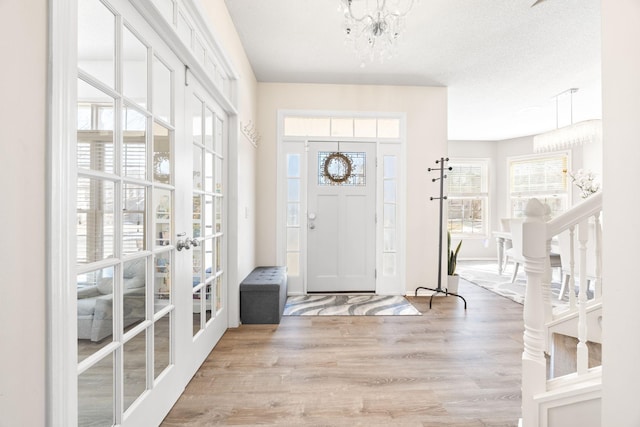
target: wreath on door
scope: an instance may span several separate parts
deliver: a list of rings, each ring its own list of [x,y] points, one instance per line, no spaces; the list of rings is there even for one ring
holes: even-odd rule
[[[326,157],[323,164],[323,173],[325,177],[335,184],[341,184],[347,181],[351,177],[353,166],[351,158],[347,155],[340,152],[333,152]]]

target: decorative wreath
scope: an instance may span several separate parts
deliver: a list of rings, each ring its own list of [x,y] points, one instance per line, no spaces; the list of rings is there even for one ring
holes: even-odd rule
[[[333,152],[326,157],[324,161],[323,168],[324,176],[334,183],[340,184],[346,182],[351,177],[353,165],[350,157],[340,152]],[[334,173],[330,172],[331,167],[336,163],[340,164],[334,170],[338,171]]]

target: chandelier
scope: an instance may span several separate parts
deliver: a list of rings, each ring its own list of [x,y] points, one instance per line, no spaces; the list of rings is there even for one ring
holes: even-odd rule
[[[339,10],[344,13],[345,21],[344,29],[345,33],[345,44],[351,45],[361,61],[363,67],[366,61],[373,62],[377,60],[381,63],[394,56],[397,50],[397,42],[404,28],[404,18],[413,5],[414,0],[339,0]]]
[[[538,153],[568,149],[584,144],[600,142],[602,139],[602,122],[598,119],[594,119],[576,123],[544,133],[534,136],[533,140],[534,146],[534,152]]]
[[[576,88],[572,88],[556,96],[556,129],[533,137],[534,152],[538,153],[568,149],[581,145],[591,143],[598,143],[602,141],[602,122],[598,119],[589,120],[573,123],[573,94],[579,90]],[[566,94],[570,95],[570,125],[558,128],[558,98]]]

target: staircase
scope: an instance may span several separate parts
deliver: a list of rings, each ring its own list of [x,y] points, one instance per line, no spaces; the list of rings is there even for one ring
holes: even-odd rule
[[[600,427],[602,380],[601,352],[602,338],[602,291],[601,254],[602,228],[601,224],[602,204],[602,191],[552,220],[548,220],[548,208],[535,198],[527,204],[525,221],[510,232],[521,233],[527,285],[524,309],[524,338],[522,392],[522,427],[562,427],[570,425],[585,427]],[[560,252],[565,292],[569,292],[569,307],[560,311],[554,311],[551,304],[551,277],[550,256],[552,252]]]

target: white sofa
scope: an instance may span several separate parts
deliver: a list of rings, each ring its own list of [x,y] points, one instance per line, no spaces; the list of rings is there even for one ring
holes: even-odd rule
[[[95,285],[78,288],[77,312],[78,330],[78,338],[98,342],[113,334],[113,281],[111,277],[103,278]],[[123,296],[123,328],[145,319],[145,257],[133,261],[124,263],[123,280],[124,287]]]

